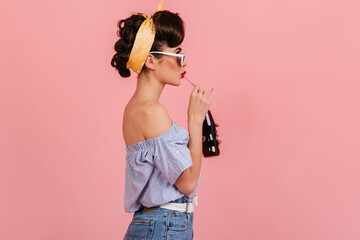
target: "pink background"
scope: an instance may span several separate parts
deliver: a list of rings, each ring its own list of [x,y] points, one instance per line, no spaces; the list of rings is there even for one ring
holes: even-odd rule
[[[215,88],[215,96],[210,109],[219,125],[219,134],[222,141],[220,157],[203,159],[202,176],[198,191],[199,203],[194,215],[195,239],[298,240],[317,240],[360,239],[360,166],[359,162],[360,122],[359,106],[360,74],[360,5],[359,1],[310,0],[274,1],[265,0],[243,1],[165,1],[164,8],[179,13],[186,23],[185,51],[188,55],[187,77],[206,89]],[[123,109],[135,89],[136,77],[122,79],[110,65],[117,30],[116,22],[136,11],[153,14],[159,1],[69,1],[1,1],[0,10],[1,43],[0,48],[0,240],[122,239],[133,215],[124,212],[123,206],[125,154],[122,126]],[[166,105],[171,116],[179,125],[186,127],[188,101],[192,86],[184,80],[180,87],[166,86],[160,101]]]

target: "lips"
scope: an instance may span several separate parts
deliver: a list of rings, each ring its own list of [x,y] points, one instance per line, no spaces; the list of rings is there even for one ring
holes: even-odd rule
[[[181,75],[182,79],[186,73],[186,71],[184,71]]]

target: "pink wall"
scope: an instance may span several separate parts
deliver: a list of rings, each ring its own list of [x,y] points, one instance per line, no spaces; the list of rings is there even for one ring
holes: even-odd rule
[[[360,123],[359,105],[360,1],[308,0],[276,1],[261,0],[249,1],[165,1],[164,9],[179,12],[186,23],[185,50],[188,54],[187,77],[207,89],[215,87],[215,96],[210,109],[219,125],[221,156],[203,160],[202,180],[198,189],[199,205],[196,209],[194,227],[196,240],[240,239],[253,240],[351,240],[360,239],[360,166],[359,161]],[[38,0],[30,1],[1,2],[0,9],[1,42],[0,49],[0,240],[122,239],[132,216],[123,211],[125,156],[122,134],[122,116],[124,107],[135,87],[135,77],[123,80],[110,65],[116,34],[116,22],[134,11],[153,13],[159,1],[55,1]],[[192,86],[184,80],[180,87],[167,86],[161,98],[175,121],[186,128],[186,113],[189,96]]]

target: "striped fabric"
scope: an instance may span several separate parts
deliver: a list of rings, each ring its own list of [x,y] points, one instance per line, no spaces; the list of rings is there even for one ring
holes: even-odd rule
[[[158,137],[139,142],[129,146],[125,144],[127,153],[126,156],[125,182],[124,207],[126,213],[136,212],[142,205],[146,207],[152,207],[161,205],[180,198],[184,196],[191,198],[195,196],[201,176],[201,171],[196,188],[193,193],[187,195],[179,191],[174,184],[183,171],[192,166],[192,161],[190,151],[187,146],[189,141],[189,133],[186,129],[179,126],[173,121],[172,127]]]

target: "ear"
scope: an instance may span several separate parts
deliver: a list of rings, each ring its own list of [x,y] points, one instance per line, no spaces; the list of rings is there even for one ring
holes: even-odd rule
[[[146,59],[144,65],[145,63],[146,67],[152,70],[156,69],[155,68],[155,64],[157,60],[152,54],[148,54],[147,58]]]

